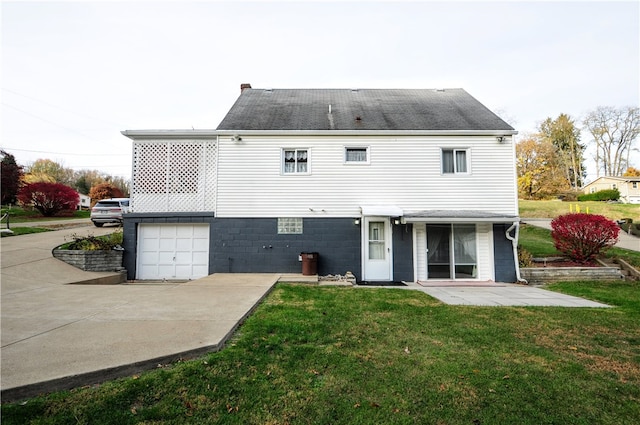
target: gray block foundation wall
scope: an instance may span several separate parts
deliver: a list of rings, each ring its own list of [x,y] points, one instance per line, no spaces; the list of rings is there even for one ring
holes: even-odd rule
[[[355,225],[352,218],[311,218],[303,220],[303,234],[277,234],[277,218],[218,218],[212,224],[210,266],[211,272],[268,272],[301,273],[301,262],[297,260],[300,252],[315,252],[319,253],[318,264],[318,275],[339,274],[343,275],[350,270],[359,281],[361,256],[360,225]]]
[[[355,225],[352,218],[317,218],[303,219],[303,234],[277,235],[277,218],[215,218],[212,213],[178,213],[170,215],[131,213],[124,217],[124,243],[125,253],[123,263],[127,271],[127,279],[135,279],[136,263],[137,225],[144,223],[208,223],[210,227],[210,244],[209,273],[255,273],[262,272],[301,273],[302,266],[298,258],[300,252],[315,252],[319,253],[318,268],[318,275],[343,274],[350,270],[359,281],[361,277],[361,225]]]
[[[496,282],[503,282],[512,283],[517,281],[514,259],[512,242],[506,238],[506,231],[510,226],[510,224],[502,223],[493,225],[494,251],[495,279]]]

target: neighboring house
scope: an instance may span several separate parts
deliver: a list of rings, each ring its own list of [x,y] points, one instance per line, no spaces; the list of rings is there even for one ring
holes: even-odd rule
[[[636,204],[640,204],[640,177],[615,177],[608,176],[604,177],[599,177],[592,182],[584,186],[583,190],[585,194],[593,193],[604,190],[617,189],[620,193],[620,201],[624,203]]]
[[[318,275],[343,274],[350,270],[359,281],[421,281],[431,279],[517,281],[518,273],[516,253],[518,214],[514,140],[515,130],[462,89],[415,90],[375,89],[254,89],[244,84],[241,94],[216,130],[129,130],[122,133],[133,140],[133,169],[130,212],[124,219],[125,264],[129,279],[173,279],[196,278],[218,272],[254,272],[301,273],[300,252],[318,252]]]
[[[84,209],[89,209],[91,205],[91,199],[89,196],[79,193],[78,192],[79,198],[79,202],[77,206],[78,211],[79,210]]]

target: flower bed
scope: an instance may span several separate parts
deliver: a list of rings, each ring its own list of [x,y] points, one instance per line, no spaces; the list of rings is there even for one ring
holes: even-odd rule
[[[117,232],[113,234],[100,237],[89,236],[85,237],[72,236],[73,241],[64,244],[53,249],[52,253],[54,257],[71,265],[85,271],[108,272],[116,272],[124,270],[122,266],[124,250],[121,246],[122,240],[122,232]]]

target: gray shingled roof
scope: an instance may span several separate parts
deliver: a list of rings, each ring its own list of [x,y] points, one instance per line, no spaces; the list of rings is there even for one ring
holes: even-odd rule
[[[513,128],[461,88],[441,90],[421,89],[244,89],[239,97],[216,130],[386,130],[467,131],[499,131],[514,132]]]

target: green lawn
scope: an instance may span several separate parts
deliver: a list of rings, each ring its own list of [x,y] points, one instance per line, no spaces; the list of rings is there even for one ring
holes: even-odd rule
[[[332,288],[282,284],[277,286],[222,352],[93,387],[58,393],[2,406],[2,424],[436,424],[632,424],[640,415],[640,286],[636,283],[614,283],[574,282],[555,288],[618,306],[611,309],[447,306],[420,292],[395,289]]]
[[[86,218],[90,218],[90,211],[86,210],[67,212],[59,216],[51,217],[43,217],[37,210],[25,209],[14,206],[10,208],[2,205],[2,215],[8,212],[10,216],[10,224],[19,223],[27,223],[43,221],[61,221],[71,219]]]
[[[551,231],[547,229],[537,227],[525,224],[520,227],[519,244],[535,257],[563,256],[555,249],[551,235]],[[621,258],[630,264],[636,267],[640,267],[640,252],[614,247],[604,252],[603,257]]]
[[[533,201],[519,199],[519,212],[521,217],[528,218],[554,218],[560,215],[567,214],[571,212],[587,212],[602,215],[612,220],[618,220],[624,218],[631,218],[635,221],[640,221],[640,206],[632,204],[624,204],[592,201],[584,202],[564,202],[559,200],[543,201]],[[580,211],[575,211],[577,206]]]

